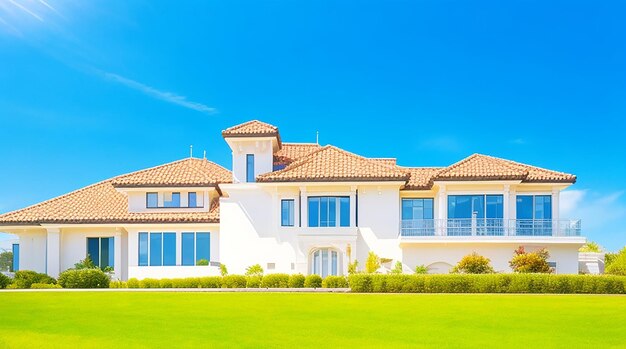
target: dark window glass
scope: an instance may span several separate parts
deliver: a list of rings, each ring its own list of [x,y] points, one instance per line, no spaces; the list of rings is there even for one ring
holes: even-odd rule
[[[255,181],[254,159],[254,155],[252,154],[247,154],[246,157],[246,181],[250,183]]]
[[[188,207],[197,207],[197,193],[195,192],[189,192],[188,195]]]
[[[294,226],[294,213],[295,201],[292,199],[285,199],[281,200],[281,225],[284,226]]]
[[[110,240],[112,243],[113,238],[101,238],[100,241],[100,263],[97,265],[102,268],[107,268],[105,267],[110,266],[112,267],[113,262],[112,264],[111,258],[113,255],[113,249],[110,243]]]
[[[141,266],[147,266],[148,264],[148,233],[144,232],[140,232],[138,237],[139,241],[138,246],[139,253],[138,256],[138,265]]]
[[[200,260],[205,260],[210,261],[210,233],[202,232],[197,232],[196,235],[196,263]]]
[[[533,196],[525,195],[518,195],[516,198],[516,219],[533,219],[534,214],[533,211]]]
[[[147,208],[154,208],[158,207],[158,194],[156,193],[147,193],[146,196]]]
[[[308,200],[308,213],[309,217],[308,222],[309,222],[308,226],[311,227],[317,227],[321,225],[319,225],[320,211],[320,198],[318,197],[309,197]]]
[[[170,194],[166,192],[164,199],[164,207],[180,207],[180,193],[178,192],[174,192]]]
[[[11,270],[12,272],[19,271],[19,257],[20,253],[19,244],[13,244],[12,246],[13,258],[12,262],[12,266]]]
[[[90,258],[96,266],[100,266],[100,243],[99,238],[87,238],[87,253]]]
[[[150,232],[150,266],[162,266],[162,233],[154,233]]]
[[[433,199],[427,198],[423,199],[402,199],[402,219],[405,220],[433,219],[434,215],[433,208]]]
[[[340,204],[340,226],[343,227],[349,227],[350,225],[350,198],[348,197],[341,197],[339,198]]]
[[[182,255],[182,266],[191,266],[195,265],[195,258],[194,233],[182,233],[181,238],[182,252],[181,257]]]
[[[176,266],[176,233],[163,233],[163,266]]]

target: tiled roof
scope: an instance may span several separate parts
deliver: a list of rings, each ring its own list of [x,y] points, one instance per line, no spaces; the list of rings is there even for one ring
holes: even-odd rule
[[[23,209],[0,215],[0,225],[40,224],[45,223],[89,223],[93,224],[120,223],[219,223],[219,200],[211,201],[209,212],[156,212],[134,213],[128,212],[128,197],[115,189],[114,183],[123,180],[137,176],[142,179],[148,173],[167,178],[174,173],[185,170],[198,176],[195,172],[209,161],[197,159],[186,159],[154,168],[116,177],[37,204]],[[218,171],[221,177],[223,171],[230,172],[212,163],[206,168]],[[174,176],[179,184],[200,183],[189,179],[185,182]],[[165,180],[151,182],[156,183],[165,183]],[[231,181],[230,175],[226,183]]]
[[[117,187],[177,187],[186,186],[190,187],[209,186],[215,186],[219,183],[228,183],[232,182],[232,175],[230,171],[206,159],[190,158],[185,159],[147,169],[116,177],[112,180],[112,184]]]
[[[408,179],[408,174],[403,171],[396,166],[390,166],[384,163],[363,157],[346,151],[333,146],[328,145],[320,148],[292,163],[285,168],[281,170],[261,175],[257,177],[257,181],[262,182],[282,182],[307,181],[311,182],[322,181],[401,181]]]
[[[437,174],[444,169],[440,167],[424,167],[422,168],[404,168],[410,175],[409,179],[403,189],[408,190],[423,190],[432,188],[433,182]]]
[[[318,144],[312,143],[283,143],[282,148],[278,151],[274,153],[273,160],[273,166],[286,166],[290,164],[300,158],[309,154],[314,151],[322,147]]]
[[[444,181],[449,180],[521,180],[525,182],[560,182],[573,183],[577,180],[574,175],[553,171],[519,163],[512,161],[484,155],[480,154],[474,154],[444,169],[438,173],[435,179]]]
[[[279,132],[277,127],[267,123],[256,120],[252,120],[226,129],[222,131],[222,135],[224,138],[231,137],[276,137],[280,148],[281,142]]]
[[[397,160],[394,158],[371,158],[371,160],[376,161],[389,166],[396,166],[397,162],[396,164]]]

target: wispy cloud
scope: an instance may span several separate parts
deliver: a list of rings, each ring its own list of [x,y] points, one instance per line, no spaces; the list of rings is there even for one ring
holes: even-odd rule
[[[42,17],[25,6],[13,0],[8,0],[9,4],[10,3],[24,12],[42,22],[44,21]]]
[[[216,113],[217,110],[202,103],[190,101],[185,97],[171,92],[163,91],[157,89],[134,80],[112,73],[97,70],[98,74],[108,80],[116,82],[128,87],[139,91],[154,98],[200,112],[210,114]]]
[[[510,144],[519,145],[523,145],[527,143],[527,141],[525,139],[521,138],[510,139],[509,142]]]

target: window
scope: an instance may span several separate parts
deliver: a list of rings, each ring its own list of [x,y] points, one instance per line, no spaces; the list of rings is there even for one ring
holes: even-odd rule
[[[203,260],[210,261],[210,233],[206,232],[184,232],[182,235],[182,242],[181,246],[182,252],[182,265],[187,266],[192,266],[197,265],[198,260]]]
[[[189,192],[188,195],[188,207],[193,208],[198,207],[197,204],[197,193],[195,192]]]
[[[281,201],[281,226],[294,226],[294,214],[295,200],[293,199],[284,199],[282,200]]]
[[[434,215],[433,202],[434,200],[431,198],[426,198],[424,199],[402,199],[402,220],[412,220],[433,219]]]
[[[246,157],[246,182],[255,182],[254,158],[254,154],[247,154]]]
[[[163,196],[163,201],[164,207],[180,207],[180,193],[178,192],[175,192],[171,193],[164,193]]]
[[[87,254],[95,265],[103,269],[109,267],[114,268],[114,237],[97,237],[95,238],[87,238]]]
[[[146,194],[146,207],[149,208],[157,208],[158,206],[158,193],[154,192],[150,192]]]
[[[312,253],[311,264],[311,273],[319,275],[323,278],[329,275],[338,275],[338,269],[339,259],[338,252],[334,250],[325,248],[316,250]]]
[[[552,235],[552,210],[551,195],[518,195],[516,198],[516,235],[534,235],[547,236]]]
[[[308,215],[309,227],[336,227],[338,222],[339,221],[339,226],[344,227],[350,226],[350,202],[349,197],[334,197],[308,197]]]
[[[450,195],[448,198],[448,211],[447,234],[455,236],[474,235],[504,235],[503,206],[503,195]]]
[[[11,271],[14,272],[19,271],[19,257],[20,253],[19,244],[13,244],[12,247],[13,258],[12,262],[12,266]]]
[[[176,233],[172,232],[149,232],[151,233],[141,232],[138,234],[139,246],[138,266],[176,266]]]
[[[274,263],[267,263],[267,270],[275,270],[276,268],[276,264]]]

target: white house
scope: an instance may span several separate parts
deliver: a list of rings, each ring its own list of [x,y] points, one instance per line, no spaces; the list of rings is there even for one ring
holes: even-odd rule
[[[423,264],[432,273],[445,273],[465,255],[475,251],[489,258],[497,271],[510,272],[508,263],[517,247],[523,246],[528,250],[548,248],[550,260],[557,273],[578,273],[578,248],[585,243],[579,222],[559,217],[559,193],[577,180],[575,176],[476,153],[446,168],[397,166],[395,159],[365,158],[330,145],[283,143],[277,127],[255,120],[223,130],[222,135],[232,150],[232,172],[205,159],[190,158],[116,177],[20,210],[0,215],[0,231],[19,235],[19,268],[44,272],[54,277],[88,255],[100,266],[111,266],[117,278],[164,278],[219,275],[219,264],[225,264],[230,273],[243,273],[246,267],[258,263],[269,273],[275,272],[332,275],[346,275],[349,262],[356,260],[363,266],[370,251],[393,262],[401,261],[406,273]]]

